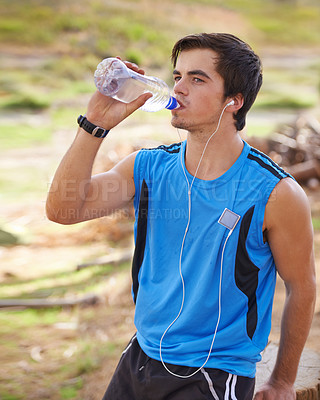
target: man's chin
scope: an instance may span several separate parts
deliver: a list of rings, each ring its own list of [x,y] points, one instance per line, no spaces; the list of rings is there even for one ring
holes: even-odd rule
[[[179,120],[173,116],[171,120],[171,125],[175,128],[187,130],[187,126],[186,125],[183,121]]]

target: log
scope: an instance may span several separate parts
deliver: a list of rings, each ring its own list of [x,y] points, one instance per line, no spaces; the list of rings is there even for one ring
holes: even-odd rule
[[[312,132],[316,135],[320,135],[320,122],[312,115],[304,115],[305,120],[303,126],[305,126],[312,130]]]
[[[289,149],[296,151],[299,147],[299,146],[296,140],[287,136],[284,135],[276,132],[277,133],[273,133],[271,136],[270,142],[276,145],[281,145],[286,147]]]
[[[285,168],[287,172],[291,174],[298,182],[303,183],[304,183],[313,178],[315,178],[319,179],[320,177],[320,163],[317,159],[313,159],[301,163],[295,164]]]
[[[0,308],[39,308],[62,307],[69,307],[79,305],[87,305],[85,306],[97,304],[100,300],[99,296],[93,294],[89,294],[84,296],[76,298],[54,299],[0,299]]]
[[[320,354],[317,353],[309,349],[305,348],[302,354],[299,365],[297,376],[294,387],[295,387],[297,397],[295,398],[298,400],[320,400]],[[274,367],[278,350],[278,344],[270,342],[262,354],[262,360],[257,364],[256,383],[256,391],[267,381]]]
[[[129,261],[131,261],[133,256],[133,250],[131,249],[123,249],[125,250],[117,251],[115,252],[91,261],[86,263],[82,263],[78,265],[77,264],[76,270],[78,271],[85,268],[97,265],[108,265],[106,264],[113,265],[123,263]]]

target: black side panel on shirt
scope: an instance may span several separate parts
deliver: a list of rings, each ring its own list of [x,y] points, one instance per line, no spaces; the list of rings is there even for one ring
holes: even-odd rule
[[[149,192],[148,187],[144,179],[141,186],[140,200],[139,205],[137,227],[136,244],[133,258],[132,269],[132,279],[133,285],[134,303],[136,301],[139,285],[138,277],[141,266],[143,261],[145,248],[147,231],[148,209],[148,202]]]
[[[252,340],[257,324],[257,312],[256,291],[258,284],[258,277],[259,269],[250,259],[246,247],[246,242],[255,206],[252,206],[245,214],[242,219],[240,230],[235,263],[235,281],[238,288],[247,296],[248,300],[247,325],[247,334]]]

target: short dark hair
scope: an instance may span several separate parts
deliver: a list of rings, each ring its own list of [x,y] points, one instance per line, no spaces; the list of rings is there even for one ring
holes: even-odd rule
[[[218,54],[219,59],[216,65],[216,70],[224,80],[224,92],[225,98],[234,96],[240,93],[244,96],[244,105],[234,114],[235,124],[238,131],[244,128],[246,121],[246,115],[254,102],[262,84],[262,67],[260,58],[254,52],[250,46],[232,34],[222,33],[202,33],[189,35],[177,41],[172,50],[171,59],[174,67],[176,66],[177,60],[180,53],[184,50],[189,50],[197,48],[211,49]]]

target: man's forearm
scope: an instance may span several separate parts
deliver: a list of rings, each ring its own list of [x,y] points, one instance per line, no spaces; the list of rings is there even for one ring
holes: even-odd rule
[[[78,133],[70,148],[62,160],[56,172],[49,191],[47,199],[46,208],[47,215],[49,219],[59,223],[66,224],[77,222],[83,205],[89,190],[93,164],[97,153],[102,141],[101,139],[93,137],[79,128]]]
[[[302,351],[309,333],[310,328],[314,311],[315,299],[315,284],[311,283],[309,289],[301,291],[292,289],[288,289],[287,296],[282,318],[281,327],[281,334],[278,354],[276,364],[270,378],[270,383],[293,385],[295,380]]]

